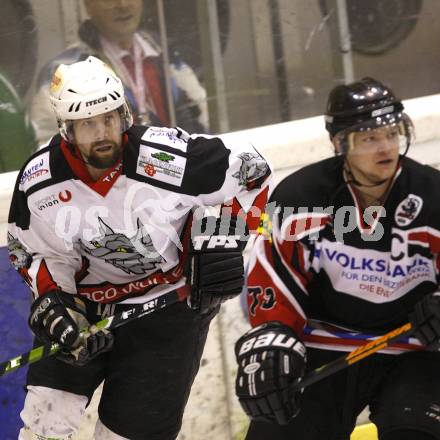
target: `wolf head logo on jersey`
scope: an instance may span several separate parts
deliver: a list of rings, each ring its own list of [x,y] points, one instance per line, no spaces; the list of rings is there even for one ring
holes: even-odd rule
[[[239,179],[239,185],[246,186],[248,190],[256,187],[259,188],[263,180],[262,178],[268,175],[268,166],[265,160],[257,153],[243,153],[238,156],[242,161],[239,171],[233,174],[233,178],[234,177]]]
[[[25,248],[22,244],[18,239],[14,237],[8,232],[7,236],[8,244],[8,248],[9,258],[13,267],[17,270],[29,267],[32,260],[32,256],[27,252]]]
[[[129,274],[142,274],[154,270],[160,264],[165,261],[161,255],[156,251],[152,243],[151,237],[144,230],[143,225],[138,218],[137,225],[138,229],[135,235],[130,239],[120,233],[116,233],[98,217],[101,238],[86,243],[81,242],[81,246],[84,251],[94,257],[102,259]]]

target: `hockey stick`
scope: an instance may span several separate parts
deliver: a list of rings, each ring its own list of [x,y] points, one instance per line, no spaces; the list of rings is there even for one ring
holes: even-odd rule
[[[183,289],[177,289],[158,297],[144,303],[135,305],[131,308],[104,319],[82,330],[80,334],[84,337],[99,330],[105,329],[110,330],[121,326],[147,315],[183,300],[187,296]],[[43,345],[35,348],[30,351],[4,362],[0,363],[0,377],[6,374],[16,370],[24,365],[33,363],[50,356],[54,354],[60,350],[60,345],[54,342],[50,345]]]
[[[408,323],[395,329],[384,335],[357,348],[346,355],[313,370],[308,373],[295,387],[297,389],[304,388],[321,380],[353,364],[358,362],[367,357],[387,347],[392,343],[405,336],[409,336],[413,330],[411,323]]]

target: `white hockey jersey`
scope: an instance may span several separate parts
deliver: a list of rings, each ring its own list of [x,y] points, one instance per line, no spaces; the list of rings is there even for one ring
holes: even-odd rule
[[[142,302],[184,285],[183,269],[193,213],[196,208],[220,205],[237,215],[246,217],[249,230],[257,230],[259,215],[266,202],[271,171],[266,161],[251,145],[228,145],[217,137],[189,135],[179,129],[133,126],[124,136],[123,159],[97,181],[91,179],[78,151],[68,144],[58,135],[51,140],[48,146],[31,157],[19,173],[14,192],[9,215],[8,244],[11,262],[24,278],[36,297],[54,289],[81,295],[92,301],[102,303],[125,302]]]

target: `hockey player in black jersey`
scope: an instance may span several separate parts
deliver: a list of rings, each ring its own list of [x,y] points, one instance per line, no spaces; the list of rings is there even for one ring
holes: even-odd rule
[[[60,130],[47,145],[29,159],[19,173],[10,207],[8,240],[11,261],[33,292],[29,323],[37,337],[36,344],[58,342],[62,348],[61,354],[30,365],[27,381],[27,396],[21,416],[24,425],[19,434],[19,440],[70,439],[78,429],[84,411],[98,385],[104,382],[94,439],[173,440],[180,430],[183,412],[197,370],[210,323],[222,302],[238,294],[243,286],[243,249],[248,233],[258,228],[258,209],[265,207],[271,171],[267,163],[251,145],[227,143],[216,137],[188,134],[181,129],[134,126],[120,79],[100,60],[90,57],[83,61],[58,67],[51,83],[51,100]],[[99,331],[87,336],[80,334],[80,330],[108,316],[132,308],[134,303],[144,303],[175,290],[183,300],[109,332]],[[218,218],[206,216],[205,210],[215,205],[222,213]]]
[[[238,366],[236,389],[241,405],[252,420],[246,440],[348,440],[360,412],[369,404],[370,418],[377,426],[380,440],[440,440],[440,352],[440,297],[438,293],[440,261],[440,208],[437,191],[440,184],[440,172],[405,157],[413,136],[413,124],[390,88],[371,78],[365,78],[359,82],[335,87],[330,93],[325,118],[326,126],[335,149],[336,156],[303,168],[284,179],[273,191],[267,210],[274,215],[265,221],[266,229],[257,239],[250,258],[248,281],[249,315],[253,328],[235,343]],[[291,390],[307,372],[342,356],[368,340],[409,322],[413,324],[414,333],[385,350],[306,388],[301,392]]]

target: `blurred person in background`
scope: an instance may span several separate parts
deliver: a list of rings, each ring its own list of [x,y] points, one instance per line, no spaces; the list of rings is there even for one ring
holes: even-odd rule
[[[19,170],[24,161],[36,148],[36,141],[34,129],[22,105],[20,98],[9,81],[4,76],[0,74],[0,172]]]
[[[49,105],[49,84],[56,67],[61,63],[69,64],[85,59],[90,55],[96,56],[110,65],[123,82],[126,96],[131,107],[136,124],[163,126],[170,126],[170,112],[166,89],[163,51],[151,34],[139,29],[144,5],[143,0],[83,0],[89,18],[81,24],[78,32],[79,40],[54,58],[40,71],[37,81],[37,92],[32,101],[31,116],[36,128],[39,142],[46,142],[56,129]],[[206,93],[192,69],[180,59],[174,57],[170,62],[171,90],[176,116],[176,123],[190,132],[208,132],[208,116]]]

